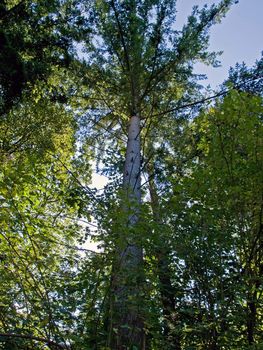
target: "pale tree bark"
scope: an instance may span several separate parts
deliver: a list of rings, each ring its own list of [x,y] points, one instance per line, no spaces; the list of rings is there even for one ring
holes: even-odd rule
[[[164,320],[164,330],[163,335],[167,342],[167,349],[181,350],[180,338],[177,331],[176,333],[173,329],[177,326],[178,318],[176,310],[176,306],[175,291],[171,279],[171,270],[169,264],[169,247],[160,231],[160,243],[158,248],[155,253],[157,260],[157,268],[160,287],[160,294],[163,312]],[[154,169],[153,165],[150,161],[147,166],[147,170],[149,178],[149,188],[152,212],[155,223],[158,224],[161,229],[162,223],[160,211],[160,206],[159,199],[154,180]]]
[[[128,130],[128,138],[123,178],[123,189],[124,193],[123,214],[127,216],[127,222],[126,227],[122,227],[119,236],[116,249],[116,259],[113,268],[112,279],[112,283],[111,324],[111,349],[121,350],[128,349],[144,349],[144,333],[142,309],[143,305],[142,296],[143,274],[143,255],[142,248],[139,242],[139,234],[136,227],[138,223],[141,200],[141,187],[140,170],[141,164],[140,147],[140,118],[137,114],[130,118],[130,122]]]

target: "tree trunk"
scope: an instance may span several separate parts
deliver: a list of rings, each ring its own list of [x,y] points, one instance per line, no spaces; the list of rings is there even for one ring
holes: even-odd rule
[[[256,343],[255,337],[258,325],[257,326],[258,300],[258,295],[262,282],[261,277],[263,273],[262,250],[262,242],[259,242],[258,246],[254,245],[255,246],[251,249],[251,253],[248,259],[249,263],[246,273],[247,273],[248,281],[247,309],[247,336],[248,344],[252,345]],[[258,233],[261,234],[262,232],[262,223],[260,225]],[[262,220],[260,216],[260,221]]]
[[[164,245],[161,243],[156,253],[158,273],[159,280],[160,286],[160,293],[163,310],[164,322],[164,336],[167,341],[168,349],[181,350],[179,335],[174,331],[174,327],[176,327],[178,321],[176,315],[176,311],[175,292],[171,280],[171,273],[169,265],[169,247],[167,247],[164,240]],[[155,222],[161,226],[160,208],[158,196],[155,185],[153,177],[154,171],[153,166],[150,162],[147,167],[148,175],[150,179],[149,182],[149,187],[151,202],[151,206],[153,215]],[[160,242],[163,242],[162,236],[160,238]]]
[[[143,257],[142,248],[139,242],[139,233],[136,227],[138,223],[140,206],[141,202],[140,175],[141,160],[140,153],[140,117],[136,115],[131,117],[128,132],[128,139],[124,171],[123,179],[124,199],[123,211],[127,218],[127,223],[119,235],[116,250],[116,260],[113,268],[112,283],[112,302],[111,349],[117,350],[132,349],[144,349],[144,333],[142,309],[143,305],[142,296],[143,272]]]
[[[260,279],[261,273],[258,277],[251,267],[249,270],[250,279],[248,295],[247,300],[247,336],[248,344],[252,346],[255,342],[255,334],[257,323],[257,295],[260,288],[260,283],[261,285]]]
[[[248,301],[248,306],[247,304],[248,309],[247,324],[247,336],[249,346],[254,344],[254,337],[256,322],[256,315],[257,311],[255,302],[253,301]]]

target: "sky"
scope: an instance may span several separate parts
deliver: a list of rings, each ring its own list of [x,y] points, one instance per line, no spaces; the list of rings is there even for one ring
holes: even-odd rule
[[[220,58],[221,63],[221,67],[217,68],[207,67],[202,64],[197,64],[195,69],[196,73],[205,74],[207,75],[206,85],[210,84],[213,89],[220,84],[227,78],[228,74],[229,68],[237,63],[245,62],[249,66],[253,66],[257,59],[261,58],[261,53],[263,49],[263,0],[239,0],[239,3],[233,5],[230,10],[223,19],[221,23],[213,26],[210,31],[210,45],[209,47],[211,51],[224,51]],[[210,5],[220,1],[210,0],[177,0],[177,22],[176,26],[179,30],[186,21],[188,16],[191,12],[192,7],[195,5],[201,7],[206,4]]]

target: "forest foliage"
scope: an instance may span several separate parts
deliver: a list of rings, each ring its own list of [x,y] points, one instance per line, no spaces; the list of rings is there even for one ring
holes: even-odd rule
[[[83,1],[71,0],[5,0],[0,6],[0,160],[0,350],[58,349],[79,350],[160,350],[218,350],[263,349],[263,258],[262,254],[263,176],[263,133],[262,116],[263,60],[258,60],[252,69],[241,63],[230,69],[228,78],[216,92],[201,86],[201,76],[194,73],[194,64],[201,61],[214,66],[218,65],[217,54],[208,50],[210,27],[222,20],[235,1],[223,0],[210,7],[195,7],[181,31],[173,29],[176,18],[176,0]],[[90,185],[94,167],[109,180],[102,191]],[[139,120],[135,146],[130,144],[131,119]],[[97,249],[93,251],[89,242],[96,243]],[[129,159],[129,149],[137,154]]]

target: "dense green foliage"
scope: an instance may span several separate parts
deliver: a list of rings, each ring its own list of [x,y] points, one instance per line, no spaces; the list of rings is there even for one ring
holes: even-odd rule
[[[78,2],[73,0],[57,1],[59,0],[38,0],[34,1],[24,0],[4,0],[0,5],[0,82],[1,86],[0,97],[0,114],[6,112],[19,101],[22,93],[31,90],[38,79],[45,83],[52,72],[52,67],[68,67],[73,58],[74,48],[74,40],[80,40],[82,35],[86,37],[87,33],[84,29],[80,32],[79,30],[85,21],[81,14]]]
[[[233,2],[225,0],[209,8],[195,9],[181,31],[173,30],[176,6],[175,1],[14,1],[9,0],[0,5],[0,113],[1,117],[0,136],[0,350],[62,349],[75,350],[138,349],[128,343],[116,348],[111,345],[117,332],[112,317],[114,265],[117,248],[136,242],[143,249],[144,259],[137,276],[127,271],[125,283],[138,282],[140,298],[132,302],[141,314],[145,336],[143,350],[173,349],[178,350],[263,349],[263,265],[262,246],[263,184],[263,144],[262,105],[263,67],[261,59],[251,70],[242,64],[231,69],[228,80],[212,98],[201,88],[192,68],[197,60],[216,65],[216,55],[207,51],[210,26],[223,17]],[[134,206],[123,209],[124,193],[122,185],[129,117],[137,113],[141,116],[142,162],[141,166],[142,192],[139,221],[132,227],[126,226]],[[108,176],[108,182],[103,191],[90,188],[91,170],[96,162],[98,171]],[[75,51],[77,44],[85,53],[82,62]],[[97,251],[89,250],[91,240],[99,245]]]

